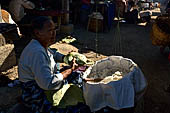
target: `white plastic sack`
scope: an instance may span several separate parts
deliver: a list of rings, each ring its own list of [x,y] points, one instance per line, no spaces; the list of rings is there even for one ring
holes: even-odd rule
[[[88,82],[84,82],[83,85],[83,93],[86,103],[90,108],[92,112],[99,110],[104,107],[108,106],[114,109],[118,110],[124,108],[134,107],[135,102],[144,94],[144,89],[146,88],[147,84],[144,76],[140,69],[132,60],[118,56],[111,56],[107,58],[102,60],[97,61],[95,65],[89,68],[84,74],[84,78],[104,78],[117,71],[120,71],[124,73],[123,77],[121,80],[115,81],[111,81],[107,83],[103,83],[99,82],[98,83]],[[103,70],[108,69],[111,71],[107,72]],[[103,72],[103,73],[100,72],[104,71]]]

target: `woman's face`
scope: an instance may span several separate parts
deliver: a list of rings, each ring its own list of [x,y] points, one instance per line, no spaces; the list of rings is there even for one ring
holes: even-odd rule
[[[48,46],[54,43],[55,43],[56,39],[56,31],[54,22],[51,20],[46,22],[45,22],[43,27],[40,31],[39,29],[39,39],[41,40],[41,44],[42,43],[46,46]]]

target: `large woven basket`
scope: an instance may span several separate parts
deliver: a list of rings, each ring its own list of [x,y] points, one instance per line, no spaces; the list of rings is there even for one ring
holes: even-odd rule
[[[152,41],[152,44],[155,45],[161,46],[162,45],[170,45],[170,33],[169,28],[170,30],[170,25],[169,21],[170,23],[170,18],[168,16],[164,15],[160,16],[158,16],[155,23],[153,23],[153,24],[150,36]]]

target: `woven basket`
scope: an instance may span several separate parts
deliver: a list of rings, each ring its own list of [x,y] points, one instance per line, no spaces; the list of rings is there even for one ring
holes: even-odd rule
[[[152,44],[155,45],[159,46],[164,45],[169,45],[170,43],[170,34],[168,34],[164,32],[160,29],[156,23],[154,23],[152,27],[151,36]]]
[[[164,14],[163,16],[159,16],[156,20],[157,21],[153,24],[150,36],[152,41],[152,44],[155,45],[159,46],[164,45],[164,46],[169,45],[170,45],[170,34],[165,30],[168,29],[170,29],[170,28],[166,28],[166,29],[160,28],[160,24],[163,24],[164,26],[165,22],[165,21],[169,21],[170,19],[170,18],[167,18]],[[168,22],[165,27],[168,27],[168,25],[169,27]]]
[[[102,32],[103,30],[103,20],[102,19],[98,19],[89,17],[88,28],[89,31],[96,32]]]

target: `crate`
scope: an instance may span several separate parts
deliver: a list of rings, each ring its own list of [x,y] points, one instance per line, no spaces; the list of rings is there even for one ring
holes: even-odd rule
[[[87,29],[88,31],[97,32],[103,32],[103,19],[98,19],[89,17]]]

